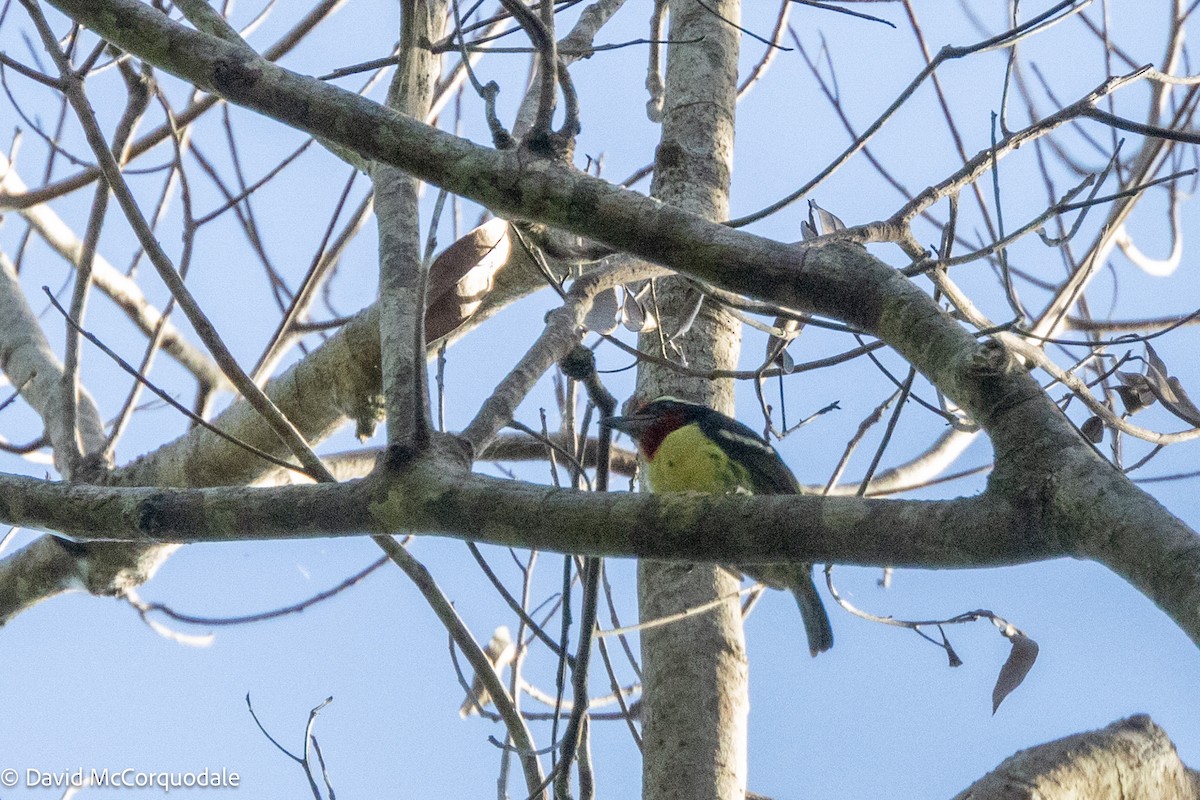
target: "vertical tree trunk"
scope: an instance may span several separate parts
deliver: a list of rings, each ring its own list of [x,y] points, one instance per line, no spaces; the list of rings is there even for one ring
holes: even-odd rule
[[[644,678],[643,731],[644,747],[643,796],[648,800],[717,798],[727,800],[744,798],[747,766],[748,667],[738,601],[732,599],[709,612],[641,633]],[[739,31],[712,13],[736,23],[740,16],[739,0],[710,1],[708,10],[693,0],[673,0],[670,7],[669,40],[684,43],[669,49],[661,140],[656,156],[653,192],[658,198],[714,219],[726,219],[732,159]],[[647,621],[735,593],[739,581],[719,566],[644,561],[639,568],[640,617]],[[740,325],[727,313],[706,301],[687,335],[675,341],[690,366],[703,370],[734,368],[740,347]],[[733,390],[731,381],[703,381],[645,363],[639,373],[638,396],[646,400],[666,393],[702,402],[732,414]],[[663,337],[679,331],[698,298],[687,280],[670,278],[659,281],[657,289]],[[641,348],[660,353],[664,341],[657,331],[642,336]]]

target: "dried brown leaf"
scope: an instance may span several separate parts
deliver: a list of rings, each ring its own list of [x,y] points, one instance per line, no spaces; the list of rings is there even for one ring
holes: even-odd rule
[[[1082,424],[1081,431],[1086,439],[1095,444],[1100,444],[1103,440],[1105,427],[1103,422],[1099,416],[1092,416]]]
[[[637,333],[642,333],[646,329],[647,315],[641,302],[633,293],[626,291],[622,308],[622,323],[627,330]]]
[[[433,341],[448,335],[467,321],[492,289],[498,272],[508,263],[512,250],[508,221],[495,218],[472,230],[445,249],[431,264],[426,299],[426,341]]]
[[[1127,414],[1133,414],[1153,404],[1156,398],[1149,381],[1146,377],[1138,373],[1131,373],[1118,371],[1114,374],[1122,384],[1115,389],[1121,398]]]
[[[1179,380],[1174,377],[1170,377],[1167,382],[1173,399],[1169,401],[1165,397],[1160,398],[1165,406],[1177,416],[1196,427],[1200,427],[1200,409],[1190,399]]]
[[[819,206],[813,201],[809,201],[809,222],[812,228],[821,234],[827,234],[843,230],[847,227],[842,220],[835,215]]]
[[[620,323],[620,304],[618,300],[616,289],[612,288],[599,293],[594,299],[592,306],[584,321],[584,325],[588,330],[605,335],[613,333]]]
[[[1171,413],[1195,427],[1200,427],[1200,409],[1191,401],[1179,380],[1171,375],[1165,363],[1150,344],[1146,342],[1147,362],[1148,366],[1145,378],[1148,388],[1153,394]]]
[[[784,374],[789,375],[793,373],[795,369],[795,363],[793,358],[787,350],[783,349],[779,353],[774,360]]]
[[[1164,377],[1169,375],[1169,371],[1161,358],[1149,342],[1145,342],[1144,345],[1147,355],[1147,361],[1149,365],[1149,371],[1157,373]]]
[[[1022,683],[1034,664],[1040,648],[1036,642],[1011,625],[1007,625],[1001,632],[1010,640],[1012,647],[1009,655],[1001,669],[993,690],[993,715],[1006,697]]]

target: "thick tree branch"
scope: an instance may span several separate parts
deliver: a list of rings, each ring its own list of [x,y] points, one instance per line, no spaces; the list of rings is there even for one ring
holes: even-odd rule
[[[1032,800],[1036,798],[1085,797],[1091,800],[1195,800],[1200,797],[1200,774],[1184,765],[1166,733],[1147,716],[1137,715],[1115,723],[1103,729],[1070,736],[1021,751],[1008,758],[996,769],[956,796],[954,800]]]
[[[0,475],[0,519],[8,523],[56,531],[80,541],[123,541],[149,543],[186,543],[422,532],[510,546],[581,554],[729,563],[832,561],[873,566],[971,567],[1008,565],[1072,554],[1054,529],[1038,522],[1037,516],[988,496],[942,501],[883,500],[798,496],[584,493],[473,474],[428,461],[393,476],[384,471],[371,478],[347,483],[254,488],[171,489],[155,487],[103,487],[52,482],[15,475]]]
[[[90,395],[81,387],[78,394],[75,425],[68,428],[62,424],[64,396],[61,388],[63,365],[51,348],[34,313],[25,300],[12,264],[7,255],[0,253],[0,364],[9,381],[42,419],[59,468],[66,471],[70,465],[61,459],[65,454],[79,450],[79,443],[61,440],[78,435],[85,452],[97,452],[102,449],[106,439],[103,421]]]

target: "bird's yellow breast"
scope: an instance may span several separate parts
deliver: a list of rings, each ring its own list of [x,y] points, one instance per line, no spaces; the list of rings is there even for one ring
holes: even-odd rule
[[[745,468],[734,461],[714,442],[702,433],[698,425],[690,424],[675,430],[664,438],[647,465],[647,478],[652,492],[671,492],[692,491],[712,493],[725,493],[751,490],[750,478]]]

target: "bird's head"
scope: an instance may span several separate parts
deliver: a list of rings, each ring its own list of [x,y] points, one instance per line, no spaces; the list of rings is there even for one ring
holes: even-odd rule
[[[630,414],[608,418],[604,425],[629,435],[647,458],[652,458],[658,447],[669,434],[680,428],[697,421],[713,411],[704,405],[689,402],[665,395],[643,404]]]

